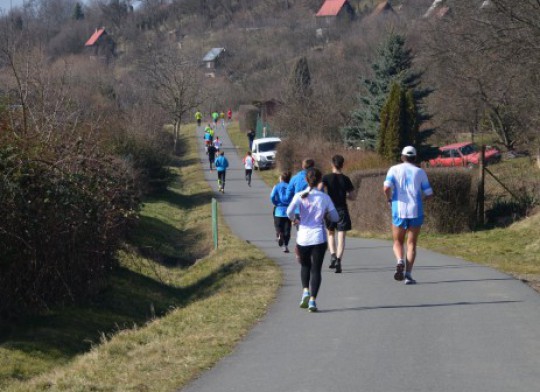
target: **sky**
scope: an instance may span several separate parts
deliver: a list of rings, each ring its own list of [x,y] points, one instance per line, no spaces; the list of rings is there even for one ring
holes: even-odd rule
[[[11,3],[13,7],[20,6],[23,4],[23,0],[0,0],[0,9],[5,12],[8,12],[10,8]]]

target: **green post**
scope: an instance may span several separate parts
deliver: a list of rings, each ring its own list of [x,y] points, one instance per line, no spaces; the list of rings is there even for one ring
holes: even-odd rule
[[[212,198],[212,230],[213,234],[214,248],[217,249],[218,247],[218,219],[217,214],[218,216],[217,200],[214,198]]]

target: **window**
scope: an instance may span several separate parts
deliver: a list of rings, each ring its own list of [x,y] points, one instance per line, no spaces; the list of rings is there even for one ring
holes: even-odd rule
[[[275,141],[277,142],[269,142],[258,144],[259,152],[267,152],[274,151],[276,150],[279,143],[279,142]]]

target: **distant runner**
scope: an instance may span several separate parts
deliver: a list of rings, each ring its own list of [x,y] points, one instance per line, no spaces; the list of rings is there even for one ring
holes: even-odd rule
[[[327,222],[328,245],[331,256],[331,261],[330,268],[335,269],[335,273],[341,273],[343,268],[341,264],[345,246],[346,236],[346,232],[351,230],[351,221],[347,204],[347,198],[352,199],[354,196],[354,187],[349,177],[343,174],[342,169],[345,161],[342,155],[334,155],[332,158],[332,173],[323,176],[319,189],[323,190],[325,189],[332,200],[340,218],[338,222]],[[336,229],[337,231],[337,250],[336,247]]]
[[[220,112],[219,117],[221,121],[221,126],[222,124],[223,129],[225,129],[225,114],[224,112]]]
[[[211,114],[214,124],[217,125],[219,117],[219,113],[218,112],[214,112]]]
[[[200,126],[201,124],[202,118],[202,114],[198,109],[197,112],[195,114],[195,118],[197,122],[197,126]]]
[[[253,151],[252,150],[253,146],[253,142],[255,138],[255,133],[251,128],[248,133],[247,131],[247,136],[249,144],[249,150]]]
[[[218,177],[218,183],[219,191],[223,193],[224,193],[225,184],[226,178],[226,171],[229,165],[229,163],[227,159],[224,155],[224,151],[220,151],[218,158],[215,161],[215,166],[217,171]]]
[[[229,108],[227,113],[227,117],[229,124],[232,120],[232,109]]]
[[[212,145],[211,144],[208,148],[208,154],[210,169],[210,171],[213,171],[213,167],[212,166],[215,160],[215,156],[217,151],[215,147]]]
[[[392,223],[393,249],[397,262],[394,280],[402,281],[405,277],[405,284],[409,285],[417,283],[412,276],[412,270],[415,262],[417,241],[424,218],[422,199],[422,194],[429,199],[433,194],[426,172],[414,165],[417,153],[414,147],[408,146],[402,150],[401,158],[403,163],[390,167],[384,182],[384,193],[392,211]],[[404,241],[407,234],[407,255],[404,259]],[[405,276],[403,273],[405,268]]]
[[[287,198],[287,187],[291,177],[291,173],[287,171],[281,173],[279,180],[280,182],[274,186],[270,195],[270,200],[274,206],[274,225],[279,247],[284,247],[282,252],[289,253],[288,245],[290,240],[291,232],[291,221],[287,215],[287,208],[291,200]]]
[[[254,159],[252,155],[251,151],[247,151],[247,155],[243,158],[243,162],[245,170],[245,178],[247,182],[249,187],[251,187],[251,183],[252,173],[254,165]]]
[[[213,143],[213,132],[212,130],[208,125],[205,129],[204,137],[205,143],[205,150],[208,155],[208,149]]]
[[[317,312],[316,300],[321,282],[321,270],[327,246],[326,231],[324,225],[324,219],[327,215],[332,222],[338,221],[339,216],[329,196],[316,188],[322,177],[321,172],[315,168],[307,169],[306,178],[309,186],[307,190],[296,194],[287,209],[287,216],[299,226],[296,242],[301,264],[301,278],[303,290],[300,307],[307,308],[311,312]],[[299,218],[296,217],[295,210],[299,210]]]
[[[219,152],[221,148],[222,144],[221,140],[216,136],[215,140],[214,140],[213,144],[217,152]]]

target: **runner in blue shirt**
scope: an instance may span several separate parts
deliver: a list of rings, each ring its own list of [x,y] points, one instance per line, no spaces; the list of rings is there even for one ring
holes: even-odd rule
[[[229,165],[229,163],[227,159],[226,159],[224,155],[224,151],[220,151],[218,158],[216,159],[214,163],[217,171],[218,177],[218,181],[219,191],[223,193],[224,193],[225,184],[226,176],[226,171]]]
[[[276,231],[276,235],[278,239],[278,244],[280,247],[284,246],[283,252],[289,253],[288,246],[291,234],[291,222],[287,215],[287,208],[290,203],[291,199],[287,197],[287,188],[291,176],[290,172],[286,171],[281,173],[280,178],[280,182],[274,186],[270,195],[270,200],[275,207],[274,210],[274,226]]]

